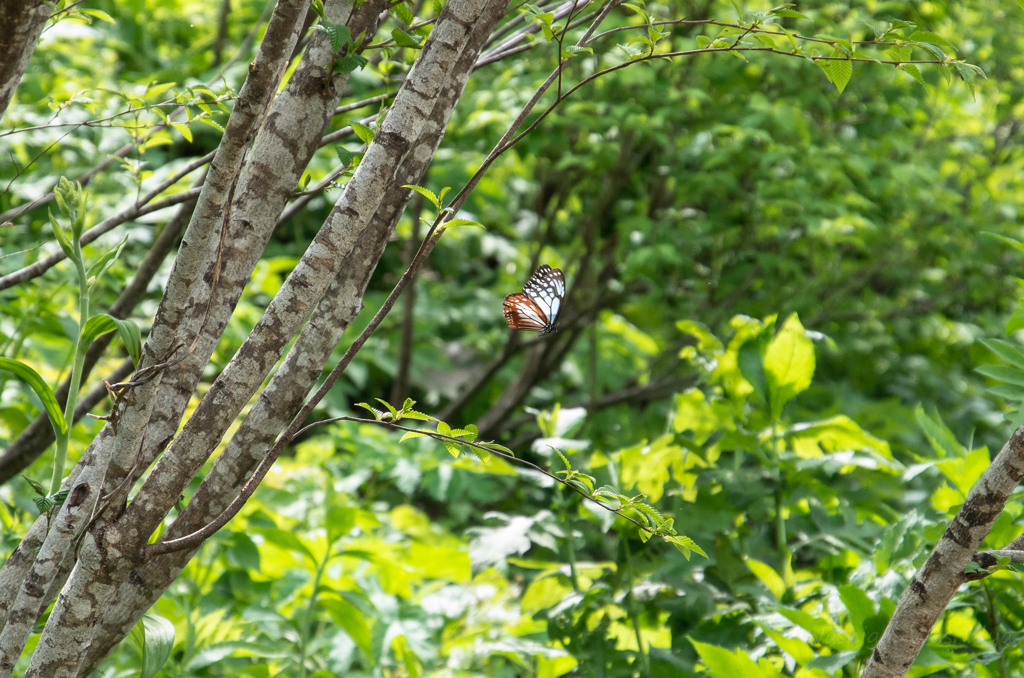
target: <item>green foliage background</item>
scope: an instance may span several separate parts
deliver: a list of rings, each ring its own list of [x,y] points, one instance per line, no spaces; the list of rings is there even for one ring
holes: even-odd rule
[[[500,304],[541,262],[565,269],[582,320],[563,359],[546,371],[491,436],[545,469],[564,470],[551,445],[582,470],[629,496],[642,494],[709,555],[689,557],[531,471],[496,459],[454,458],[438,442],[349,422],[318,429],[292,448],[240,516],[208,543],[152,611],[175,626],[165,676],[689,676],[857,676],[905,586],[1017,420],[977,367],[998,360],[978,339],[1002,335],[1019,296],[1020,255],[983,231],[1021,239],[1024,12],[1011,2],[802,2],[784,25],[802,33],[871,39],[869,27],[901,19],[938,35],[989,76],[972,88],[927,65],[915,74],[880,64],[858,63],[844,88],[809,60],[768,54],[719,54],[637,64],[586,86],[494,166],[465,208],[486,230],[461,228],[443,238],[418,281],[410,394],[425,413],[440,413],[509,340]],[[92,24],[74,17],[47,30],[3,123],[3,131],[63,121],[97,120],[211,80],[218,6],[189,0],[95,0]],[[1006,569],[960,591],[909,675],[1012,676],[1023,671],[1024,593],[1019,574]],[[558,58],[543,38],[535,49],[478,70],[460,103],[425,185],[461,187]],[[2,211],[49,191],[60,175],[75,177],[160,120],[146,109],[95,126],[44,128],[1,137]],[[0,294],[1,355],[30,363],[52,384],[66,375],[76,325],[71,270],[66,265]],[[207,104],[193,108],[197,122],[152,135],[138,153],[90,184],[94,223],[216,146],[224,112]],[[333,188],[275,233],[203,378],[207,386],[228,362],[324,219],[339,192]],[[319,412],[321,418],[355,413],[353,403],[388,397],[396,369],[400,313],[394,313],[356,358]],[[128,236],[124,252],[96,293],[97,310],[114,301],[172,210],[118,228],[92,247],[93,257]],[[0,273],[12,272],[54,249],[44,209],[0,229]],[[3,549],[9,553],[38,512],[29,485],[19,478],[0,488]],[[11,442],[40,409],[27,386],[0,371],[0,438]],[[346,103],[384,92],[416,55],[409,47],[354,73]],[[520,352],[452,418],[453,427],[477,422],[520,375],[526,353]],[[364,303],[374,311],[400,275],[412,223],[406,215],[375,273]],[[655,18],[737,20],[731,2],[655,1],[646,6]],[[263,5],[245,0],[231,4],[228,57],[256,23]],[[1017,535],[1022,506],[1015,494],[984,546],[999,549]],[[593,57],[578,57],[565,76],[573,80],[627,57],[606,41]],[[694,49],[719,28],[676,25],[658,49]],[[129,640],[103,666],[104,676],[139,675],[142,656]],[[217,95],[238,90],[248,60],[243,57],[209,88]],[[309,166],[314,183],[337,165],[337,150],[325,147]],[[133,316],[146,332],[167,268]],[[90,420],[75,427],[70,453],[75,459],[99,428]],[[53,461],[48,452],[25,475],[44,482]],[[366,311],[345,336],[336,358],[367,321]],[[607,25],[643,22],[624,8]],[[352,121],[375,117],[376,105],[351,114]],[[358,154],[362,143],[349,138],[341,146]]]

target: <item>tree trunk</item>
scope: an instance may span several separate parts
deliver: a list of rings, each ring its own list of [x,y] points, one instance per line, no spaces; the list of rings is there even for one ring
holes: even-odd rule
[[[0,120],[11,101],[51,12],[51,5],[41,0],[5,0],[0,6],[0,52]]]

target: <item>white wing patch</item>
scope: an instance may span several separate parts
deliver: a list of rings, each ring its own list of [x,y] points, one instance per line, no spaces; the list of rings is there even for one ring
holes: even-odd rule
[[[542,264],[524,285],[522,294],[511,294],[506,297],[504,303],[504,312],[508,325],[515,330],[539,331],[542,335],[555,331],[555,325],[559,315],[565,292],[565,281],[561,270]]]
[[[565,290],[564,276],[559,269],[553,269],[546,265],[542,265],[524,285],[523,291],[527,297],[536,304],[547,317],[547,324],[553,326],[557,320]]]

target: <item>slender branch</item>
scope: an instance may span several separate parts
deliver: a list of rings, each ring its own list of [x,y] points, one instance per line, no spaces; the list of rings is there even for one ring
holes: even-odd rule
[[[895,678],[905,676],[927,639],[934,625],[960,586],[966,581],[965,567],[976,555],[975,550],[990,530],[993,522],[1003,509],[1007,499],[1017,486],[1024,474],[1024,425],[1015,431],[969,493],[966,500],[902,596],[892,617],[865,666],[861,678]]]
[[[155,556],[196,547],[211,536],[232,518],[253,494],[284,446],[281,442],[286,437],[291,439],[317,426],[344,421],[381,426],[395,430],[420,434],[437,440],[466,446],[530,468],[556,481],[597,505],[624,518],[641,529],[651,531],[650,526],[642,523],[626,513],[623,508],[607,504],[585,492],[575,485],[537,465],[508,453],[477,443],[427,430],[409,428],[389,421],[340,416],[314,423],[296,430],[288,436],[295,422],[269,452],[239,494],[226,509],[205,527],[191,534],[178,539],[150,544],[144,548],[143,559],[147,560]]]
[[[550,76],[522,110],[482,164],[458,194],[454,197],[445,211],[440,212],[432,224],[411,263],[381,307],[329,374],[321,386],[299,411],[232,502],[215,518],[203,528],[191,534],[169,542],[159,542],[143,547],[141,557],[145,560],[162,553],[196,547],[215,533],[236,515],[261,482],[285,446],[294,438],[304,421],[330,390],[357,353],[391,310],[403,291],[445,232],[444,223],[460,209],[483,175],[498,156],[514,144],[508,141],[516,132],[543,94],[551,85],[557,76],[556,72]],[[585,34],[584,39],[590,36],[600,23],[621,0],[611,0]]]
[[[194,161],[144,196],[132,206],[92,227],[82,235],[82,244],[86,245],[116,227],[126,222],[167,207],[185,202],[199,195],[202,189],[201,185],[148,205],[155,197],[196,169],[209,162],[213,156],[213,152]],[[41,275],[65,259],[66,255],[61,250],[32,264],[0,278],[0,290],[6,289]]]

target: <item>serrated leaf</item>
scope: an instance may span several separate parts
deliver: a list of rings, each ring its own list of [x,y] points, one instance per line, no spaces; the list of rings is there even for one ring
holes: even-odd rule
[[[444,228],[451,228],[459,226],[474,226],[486,229],[486,227],[476,221],[460,218],[456,218],[443,223]]]
[[[841,95],[852,76],[853,68],[852,62],[846,59],[833,61],[830,70],[833,84],[836,86]]]
[[[199,122],[207,125],[217,130],[222,133],[225,131],[224,127],[219,123],[212,119],[208,117],[200,117],[195,120]]]
[[[567,52],[573,55],[584,54],[593,54],[593,49],[588,47],[584,47],[577,45],[567,45],[563,51]]]
[[[426,414],[413,410],[404,410],[402,414],[403,418],[425,421],[431,421],[436,420],[436,418]]]
[[[924,49],[933,55],[937,59],[944,62],[947,58],[946,54],[936,45],[926,42],[914,42],[915,45]]]
[[[951,52],[957,52],[956,47],[950,42],[944,38],[932,32],[922,31],[916,31],[909,36],[908,40],[919,42],[931,43]]]
[[[811,21],[809,17],[799,12],[791,10],[773,10],[769,12],[769,14],[775,16],[791,18],[800,18]]]
[[[631,59],[645,55],[645,51],[634,47],[630,45],[617,44],[617,47],[623,50],[628,56]]]
[[[508,455],[513,457],[515,456],[512,450],[499,444],[492,442],[484,442],[482,443],[478,443],[482,446],[494,451],[502,452]]]
[[[116,25],[116,21],[107,13],[101,10],[95,9],[82,9],[77,11],[99,20]]]
[[[417,49],[422,49],[420,42],[422,39],[418,40],[413,36],[406,32],[400,29],[394,29],[392,32],[392,37],[397,45],[408,48]]]
[[[412,431],[408,431],[401,437],[399,441],[400,443],[410,439],[421,437],[429,437],[429,434],[427,433]]]
[[[685,549],[701,555],[703,557],[708,558],[707,554],[690,538],[682,535],[675,535],[666,539],[674,544],[679,550]],[[684,555],[688,555],[685,552]]]
[[[338,73],[351,73],[368,65],[368,59],[358,54],[353,54],[336,60],[334,70]]]
[[[182,123],[174,122],[169,122],[170,125],[181,134],[183,138],[190,143],[193,141],[192,133],[188,126]]]
[[[642,17],[646,20],[650,16],[645,9],[637,5],[630,3],[622,3],[621,6],[625,7],[633,11]]]
[[[354,121],[350,121],[350,124],[356,136],[365,143],[369,144],[373,141],[375,134],[371,128],[364,124]]]
[[[918,81],[922,86],[926,85],[921,73],[917,66],[913,64],[903,64],[899,67],[908,73]]]
[[[391,405],[391,404],[384,400],[380,398],[376,398],[376,400],[386,407],[391,414],[393,418],[398,416],[398,410]]]
[[[404,2],[391,7],[391,10],[399,20],[408,26],[413,24],[415,20],[413,13]]]
[[[447,450],[454,458],[458,458],[460,454],[461,450],[459,445],[451,441],[447,440],[442,440]]]
[[[371,412],[376,420],[380,421],[385,413],[382,411],[376,409],[366,403],[356,403],[355,406],[363,408]]]
[[[426,188],[414,185],[403,185],[402,188],[412,189],[426,198],[439,210],[441,209],[440,200],[433,192]]]
[[[0,357],[0,369],[13,373],[30,386],[43,404],[54,430],[59,436],[67,432],[67,425],[60,407],[51,389],[34,369],[25,364],[18,361]]]
[[[314,29],[324,33],[329,37],[332,53],[336,53],[352,42],[351,34],[350,30],[347,26],[334,24],[321,19],[320,23],[313,27]]]

